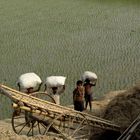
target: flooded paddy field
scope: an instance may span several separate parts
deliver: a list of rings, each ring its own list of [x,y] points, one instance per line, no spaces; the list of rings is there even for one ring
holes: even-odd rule
[[[139,82],[140,74],[139,66],[140,64],[140,18],[140,2],[137,0],[121,0],[117,1],[109,0],[105,1],[101,0],[100,1],[94,0],[49,0],[45,1],[41,0],[12,0],[14,1],[6,0],[0,0],[0,64],[1,68],[0,75],[0,82],[9,86],[17,89],[16,82],[17,78],[23,73],[35,71],[45,82],[46,77],[52,75],[63,75],[67,77],[66,84],[66,89],[61,99],[61,104],[64,105],[72,104],[72,92],[75,86],[75,82],[80,79],[83,72],[87,70],[95,72],[98,76],[98,81],[94,91],[94,96],[98,98],[102,97],[106,93],[111,90],[115,90],[124,89]],[[7,118],[11,116],[11,101],[0,94],[0,118]],[[43,85],[41,90],[44,90]]]

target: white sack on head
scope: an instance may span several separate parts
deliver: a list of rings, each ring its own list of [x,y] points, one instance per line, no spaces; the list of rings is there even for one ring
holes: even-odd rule
[[[62,76],[50,76],[46,78],[46,83],[47,87],[51,87],[49,88],[54,87],[59,87],[65,85],[65,83],[66,77]]]
[[[50,76],[46,78],[46,82],[45,85],[46,83],[48,93],[53,93],[52,88],[53,87],[57,87],[57,92],[56,93],[57,95],[63,93],[65,89],[64,89],[63,85],[64,87],[65,83],[66,77],[62,76]]]
[[[27,73],[23,74],[19,77],[18,82],[20,85],[22,89],[25,89],[30,88],[32,88],[30,87],[35,88],[42,83],[42,82],[39,76],[36,74],[32,72],[33,73]]]
[[[94,73],[90,71],[85,71],[83,75],[82,74],[82,79],[84,82],[87,78],[88,79],[92,82],[96,82],[97,80],[97,75]]]

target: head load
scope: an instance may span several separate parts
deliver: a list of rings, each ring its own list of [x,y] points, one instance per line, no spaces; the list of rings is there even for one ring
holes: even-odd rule
[[[96,84],[97,80],[97,75],[94,73],[90,71],[85,71],[82,76],[82,80],[84,83],[84,84],[88,83],[86,84]]]
[[[28,92],[28,90],[33,89],[31,90],[35,91],[40,88],[40,87],[42,83],[42,81],[38,75],[32,72],[30,73],[26,73],[21,75],[18,79],[17,83],[21,91],[22,90]]]
[[[56,104],[60,104],[60,94],[64,92],[65,88],[65,83],[66,77],[62,76],[50,76],[46,78],[45,87],[45,91],[46,89],[49,94],[51,93],[52,94],[54,99],[56,103]]]
[[[64,91],[64,89],[63,89],[65,85],[66,77],[62,76],[50,76],[46,78],[46,80],[45,84],[47,88],[48,90],[48,88],[53,90],[53,88],[56,92],[56,89],[58,93],[59,91],[59,93]]]

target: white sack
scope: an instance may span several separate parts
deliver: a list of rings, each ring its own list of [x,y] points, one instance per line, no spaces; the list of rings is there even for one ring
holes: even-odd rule
[[[38,86],[38,85],[42,83],[41,79],[40,78],[37,74],[33,73],[26,73],[24,74],[23,74],[19,77],[18,82],[20,85],[22,89],[32,88],[30,87],[35,88]]]
[[[85,71],[83,75],[82,74],[82,79],[84,82],[87,78],[88,79],[92,82],[96,82],[97,80],[97,75],[94,73],[90,71]]]
[[[62,76],[50,76],[46,78],[46,83],[47,87],[51,88],[52,87],[59,87],[65,85],[65,83],[66,77]]]
[[[63,86],[65,85],[65,83],[66,77],[62,76],[50,76],[46,78],[46,82],[45,83],[47,87],[47,89],[46,89],[48,93],[53,94],[52,86],[53,87],[57,87],[57,90],[55,95],[59,95],[65,91],[63,90],[65,90]],[[59,101],[58,101],[59,103],[61,102]]]

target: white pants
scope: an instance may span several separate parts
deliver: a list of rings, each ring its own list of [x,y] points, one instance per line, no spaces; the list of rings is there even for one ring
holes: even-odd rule
[[[54,95],[53,96],[53,97],[57,105],[58,104],[59,106],[60,102],[60,95],[56,94]]]

